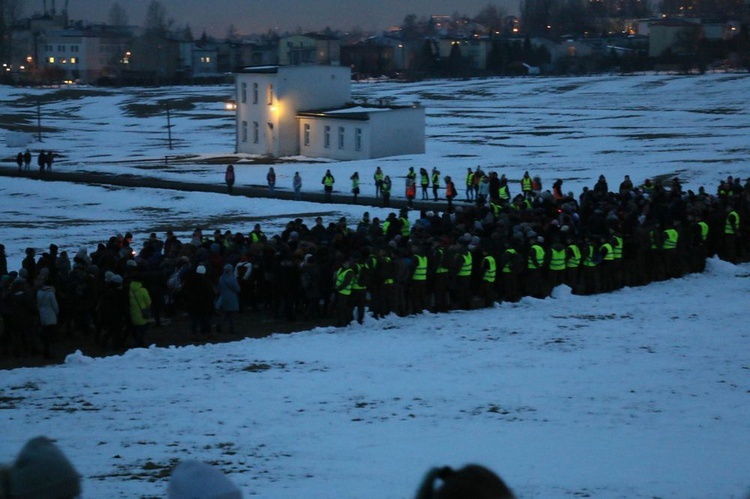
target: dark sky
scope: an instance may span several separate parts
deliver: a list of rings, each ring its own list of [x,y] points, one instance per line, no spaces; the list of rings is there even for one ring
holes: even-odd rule
[[[435,14],[449,15],[456,12],[470,16],[476,15],[482,8],[491,3],[513,14],[518,10],[518,0],[279,0],[160,0],[170,18],[180,25],[189,24],[196,37],[204,30],[211,35],[221,37],[225,35],[230,24],[234,24],[240,34],[264,33],[270,29],[282,31],[293,31],[299,27],[307,31],[318,31],[328,27],[345,30],[356,27],[366,30],[381,30],[401,23],[406,15],[415,14],[419,17]],[[107,22],[108,13],[115,0],[68,0],[69,17],[74,20],[84,20],[94,22]],[[124,8],[132,25],[142,25],[149,0],[119,0],[120,5]],[[27,15],[43,10],[44,0],[23,0]],[[46,0],[48,10],[54,2],[58,11],[63,8],[65,0]]]

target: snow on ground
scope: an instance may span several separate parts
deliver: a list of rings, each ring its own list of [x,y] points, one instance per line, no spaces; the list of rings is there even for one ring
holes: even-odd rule
[[[711,260],[705,274],[594,297],[575,297],[558,288],[554,299],[532,300],[487,310],[409,317],[213,346],[133,350],[120,357],[92,359],[72,354],[63,366],[5,371],[0,379],[0,461],[10,461],[27,439],[41,433],[57,439],[84,477],[85,497],[164,496],[169,466],[190,457],[216,463],[251,497],[410,497],[428,466],[479,462],[497,470],[522,497],[743,497],[750,487],[745,464],[750,457],[750,371],[746,322],[750,268]],[[605,173],[613,189],[627,173],[638,183],[647,177],[680,175],[689,190],[704,185],[711,192],[727,174],[748,178],[748,75],[711,74],[699,77],[657,76],[470,80],[354,85],[354,96],[419,101],[427,107],[427,154],[343,163],[320,163],[303,158],[275,166],[279,187],[289,187],[294,171],[302,172],[304,190],[318,190],[325,168],[333,168],[337,189],[347,191],[350,173],[359,170],[364,193],[372,192],[371,173],[378,164],[393,177],[404,176],[409,166],[433,168],[462,180],[466,167],[496,168],[515,180],[527,169],[550,185],[558,177],[576,194]],[[70,99],[55,91],[0,88],[1,114],[12,113],[34,131],[37,97],[42,101],[44,142],[30,148],[55,150],[62,155],[55,168],[71,171],[106,171],[221,184],[225,164],[207,164],[203,159],[233,156],[233,119],[220,105],[231,93],[231,87],[161,89],[95,90],[86,98]],[[2,178],[0,184],[1,241],[8,248],[10,268],[19,267],[24,246],[44,247],[51,242],[73,251],[130,229],[138,239],[173,226],[185,238],[194,225],[246,231],[259,219],[269,234],[299,215],[310,224],[317,212],[330,221],[344,215],[356,222],[365,208],[378,217],[387,212],[374,208],[242,199],[223,195],[77,185]],[[238,165],[238,185],[263,184],[267,166]],[[175,150],[166,149],[165,100],[170,100]],[[1,167],[11,167],[17,150],[0,144]],[[163,167],[165,155],[196,155],[194,160]]]
[[[748,332],[745,328],[750,269],[711,260],[707,273],[595,297],[574,297],[562,291],[557,299],[529,300],[478,311],[373,320],[341,329],[321,328],[303,333],[201,347],[137,349],[118,357],[94,359],[72,354],[62,366],[4,372],[0,397],[4,414],[2,456],[12,456],[30,436],[45,434],[57,438],[85,478],[85,497],[163,496],[166,489],[165,468],[184,458],[215,462],[249,496],[282,498],[305,497],[409,498],[428,466],[480,462],[500,472],[521,497],[740,497],[749,490],[745,464],[750,456]]]

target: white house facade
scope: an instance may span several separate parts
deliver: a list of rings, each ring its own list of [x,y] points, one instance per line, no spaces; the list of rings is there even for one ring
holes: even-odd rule
[[[420,106],[354,106],[351,102],[351,70],[347,66],[264,66],[244,69],[236,74],[236,152],[276,157],[301,155],[342,160],[364,159],[407,154],[422,154],[425,149],[425,110]]]
[[[303,156],[314,157],[323,157],[341,160],[351,160],[366,159],[408,154],[423,154],[425,150],[425,117],[424,108],[417,105],[408,107],[377,107],[359,106],[336,109],[318,113],[300,113],[298,117],[300,125],[300,152]]]

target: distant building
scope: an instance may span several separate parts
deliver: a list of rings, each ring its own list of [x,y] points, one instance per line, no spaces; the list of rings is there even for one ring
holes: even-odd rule
[[[307,65],[303,66],[267,66],[246,68],[236,74],[236,152],[276,157],[300,155],[346,160],[370,158],[406,154],[419,154],[424,152],[425,111],[421,106],[354,106],[351,101],[351,73],[348,67]]]
[[[310,33],[283,37],[279,41],[279,48],[278,60],[279,65],[298,65],[305,64],[328,65],[340,65],[340,50],[341,44],[339,39],[333,36]]]
[[[660,57],[670,50],[673,54],[680,55],[694,53],[697,47],[697,43],[702,34],[702,25],[698,22],[668,18],[649,23],[649,57]]]

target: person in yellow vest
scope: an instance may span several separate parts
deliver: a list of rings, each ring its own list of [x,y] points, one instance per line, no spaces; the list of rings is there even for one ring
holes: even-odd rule
[[[723,235],[721,258],[732,263],[737,263],[740,252],[738,247],[740,239],[739,237],[740,227],[740,217],[734,206],[730,204],[726,207],[725,211],[726,215],[724,220]]]
[[[347,256],[342,263],[341,267],[335,272],[334,277],[335,309],[335,323],[336,327],[342,327],[347,325],[351,322],[353,313],[351,301],[352,288],[355,276],[355,274],[351,266],[351,260]]]
[[[666,273],[668,278],[676,278],[682,276],[682,252],[678,247],[681,243],[678,230],[679,225],[676,221],[675,224],[666,228],[663,232],[662,243],[662,261],[665,266]]]
[[[498,194],[500,202],[505,205],[509,203],[511,199],[511,195],[507,178],[503,173],[499,180],[499,185]]]
[[[421,168],[419,173],[420,177],[420,184],[421,188],[422,200],[429,200],[429,195],[428,191],[430,182],[430,178],[428,173],[425,168]]]
[[[528,171],[526,171],[523,176],[521,180],[521,188],[523,196],[528,199],[532,197],[532,192],[533,188],[532,187],[533,181],[530,176]]]
[[[472,170],[469,166],[467,169],[467,174],[465,180],[465,185],[466,189],[465,193],[467,202],[473,201],[474,197],[474,192],[473,181],[474,175]]]
[[[614,250],[608,239],[600,242],[599,251],[601,258],[599,266],[600,290],[602,292],[608,292],[612,291],[614,287],[613,276],[614,254]]]
[[[355,318],[359,324],[363,323],[365,313],[366,299],[370,272],[367,263],[366,257],[360,255],[356,262],[351,266],[354,273],[354,277],[352,282],[350,299]]]
[[[389,207],[389,203],[392,184],[390,177],[386,175],[381,186],[381,194],[383,202],[383,207]]]
[[[450,299],[448,291],[449,283],[449,268],[447,262],[451,261],[448,255],[448,249],[436,242],[431,254],[429,271],[432,278],[432,287],[434,307],[434,312],[445,312],[449,310],[450,306]]]
[[[438,195],[440,180],[440,172],[437,168],[433,167],[431,175],[432,188],[433,198],[434,201],[438,201]]]
[[[699,218],[692,220],[692,247],[690,256],[691,264],[690,266],[691,272],[701,273],[705,270],[706,260],[708,256],[708,240],[710,228],[707,222]]]
[[[566,251],[566,267],[565,284],[571,288],[573,294],[580,294],[579,281],[579,270],[581,265],[582,257],[581,250],[575,238],[572,234],[568,234],[566,241],[567,242]]]
[[[412,314],[418,314],[428,308],[427,297],[428,258],[425,253],[424,249],[413,245],[412,250],[411,265],[413,270],[410,284],[410,310]]]
[[[463,241],[454,259],[454,263],[453,274],[454,282],[452,302],[459,308],[466,310],[471,309],[471,279],[473,262],[473,258],[468,246],[468,241]]]
[[[595,242],[591,236],[585,236],[582,248],[582,255],[583,259],[581,269],[580,267],[579,293],[583,295],[589,295],[598,293],[600,291],[599,287],[598,258]]]
[[[378,166],[373,176],[375,187],[375,194],[376,198],[380,198],[382,186],[384,178],[384,174],[380,166]]]
[[[496,298],[497,264],[495,257],[487,250],[483,248],[482,255],[483,253],[482,265],[481,269],[482,275],[481,290],[481,294],[485,307],[491,307],[494,305]]]
[[[531,244],[527,253],[527,265],[524,277],[527,295],[537,298],[542,299],[546,297],[546,292],[544,284],[544,271],[546,259],[546,252],[543,246],[544,240],[543,236],[539,236],[531,240]]]
[[[548,288],[548,294],[556,287],[563,284],[565,280],[566,264],[567,257],[566,246],[560,241],[559,237],[555,237],[549,249],[549,258],[547,278]]]
[[[512,302],[520,301],[522,294],[520,279],[524,268],[524,262],[518,244],[512,242],[504,251],[501,258],[499,267],[501,270],[501,292],[503,301]]]
[[[613,232],[610,237],[609,243],[612,247],[613,251],[612,277],[613,281],[613,289],[621,289],[624,285],[624,279],[623,270],[624,266],[623,261],[623,256],[624,240],[622,236]]]
[[[324,186],[325,200],[327,202],[331,202],[331,198],[335,181],[334,177],[330,171],[330,169],[328,169],[321,182]]]

